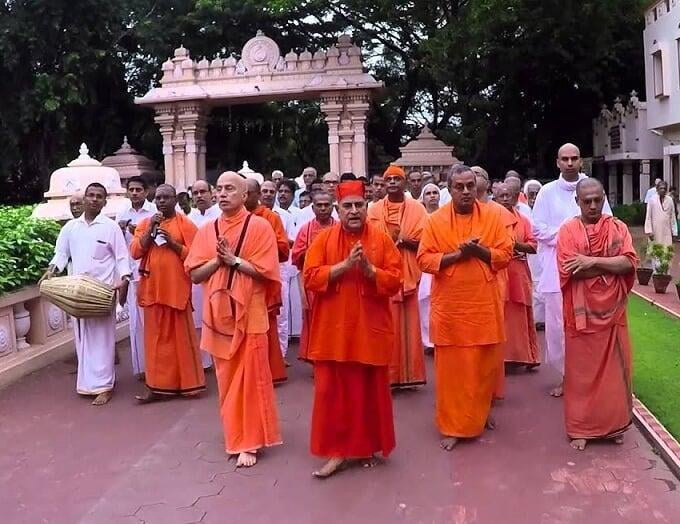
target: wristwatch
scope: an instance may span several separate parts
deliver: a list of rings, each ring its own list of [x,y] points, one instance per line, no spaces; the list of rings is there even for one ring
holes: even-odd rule
[[[231,266],[236,269],[237,268],[241,265],[242,261],[243,260],[239,257],[235,257],[233,262]]]

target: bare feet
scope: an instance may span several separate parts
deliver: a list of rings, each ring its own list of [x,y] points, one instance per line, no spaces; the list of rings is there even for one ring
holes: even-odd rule
[[[236,464],[237,468],[244,467],[248,468],[254,466],[257,462],[256,452],[243,452],[238,455]]]
[[[584,450],[587,444],[587,443],[586,439],[572,439],[570,443],[571,447],[576,450],[580,451]]]
[[[618,435],[612,439],[614,443],[618,445],[622,445],[624,442],[624,436],[622,435]]]
[[[495,417],[490,413],[486,421],[485,426],[486,429],[492,430],[496,429],[496,424]]]
[[[557,387],[554,388],[550,391],[550,395],[557,398],[563,396],[563,383],[560,383]]]
[[[459,440],[458,438],[454,437],[443,437],[440,442],[440,447],[446,451],[450,451],[458,444]]]
[[[342,458],[336,457],[337,458],[332,458],[320,469],[312,473],[313,477],[322,479],[327,478],[338,472],[342,471],[344,469],[348,466],[348,461]]]
[[[376,466],[382,462],[382,461],[378,456],[374,455],[372,456],[361,460],[361,464],[363,468],[372,468]]]
[[[134,376],[136,380],[137,380],[140,382],[145,382],[145,373],[143,372],[138,374],[137,374]]]
[[[285,366],[286,367],[290,367],[291,365],[289,361],[285,358],[283,359]]]
[[[139,404],[145,404],[154,402],[158,401],[162,399],[162,397],[148,389],[147,389],[144,395],[136,395],[135,398]]]
[[[92,405],[98,406],[103,405],[107,403],[111,400],[113,392],[111,391],[106,391],[96,396],[92,403]]]

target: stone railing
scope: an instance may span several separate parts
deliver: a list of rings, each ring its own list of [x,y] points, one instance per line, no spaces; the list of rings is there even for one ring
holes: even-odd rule
[[[64,358],[75,354],[73,335],[70,317],[58,307],[41,298],[37,286],[30,286],[9,294],[0,296],[0,388],[5,386],[30,373]],[[117,323],[116,334],[117,342],[129,336],[127,319]]]

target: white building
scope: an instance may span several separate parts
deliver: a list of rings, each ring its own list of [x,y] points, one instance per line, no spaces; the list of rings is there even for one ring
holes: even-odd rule
[[[629,204],[637,200],[643,200],[652,180],[662,175],[663,141],[662,137],[648,129],[646,102],[638,100],[637,93],[633,90],[627,104],[623,104],[621,99],[617,97],[611,109],[604,104],[597,118],[593,119],[593,156],[590,174],[601,180],[607,189],[609,201],[613,204]]]
[[[649,129],[660,132],[664,138],[663,151],[663,177],[671,186],[680,187],[680,0],[657,0],[650,3],[645,14],[644,47],[647,100],[647,115]]]

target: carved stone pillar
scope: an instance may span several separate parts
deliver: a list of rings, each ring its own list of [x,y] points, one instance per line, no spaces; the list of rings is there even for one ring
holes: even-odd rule
[[[183,156],[183,172],[182,183],[176,187],[184,190],[191,186],[199,178],[205,178],[200,176],[202,170],[199,166],[201,158],[201,150],[204,143],[206,129],[205,124],[205,112],[202,104],[197,102],[188,102],[178,104],[178,109],[177,118],[182,134],[182,139],[177,138],[177,147],[176,152],[178,156]],[[183,154],[179,152],[183,145],[184,150]],[[203,165],[205,160],[203,156]]]
[[[346,108],[350,119],[353,135],[351,171],[357,176],[367,176],[367,152],[365,131],[366,121],[366,116],[370,106],[369,102],[370,98],[368,92],[357,92],[347,97],[347,103]]]
[[[174,185],[175,178],[173,148],[173,138],[175,133],[176,121],[175,107],[171,104],[164,104],[155,107],[156,113],[155,122],[159,125],[159,129],[163,139],[162,151],[164,156],[164,163],[165,179],[167,183]]]
[[[341,170],[340,137],[339,137],[341,114],[344,108],[342,97],[340,94],[325,94],[321,96],[321,110],[324,114],[328,128],[329,160],[330,171],[339,174]]]

